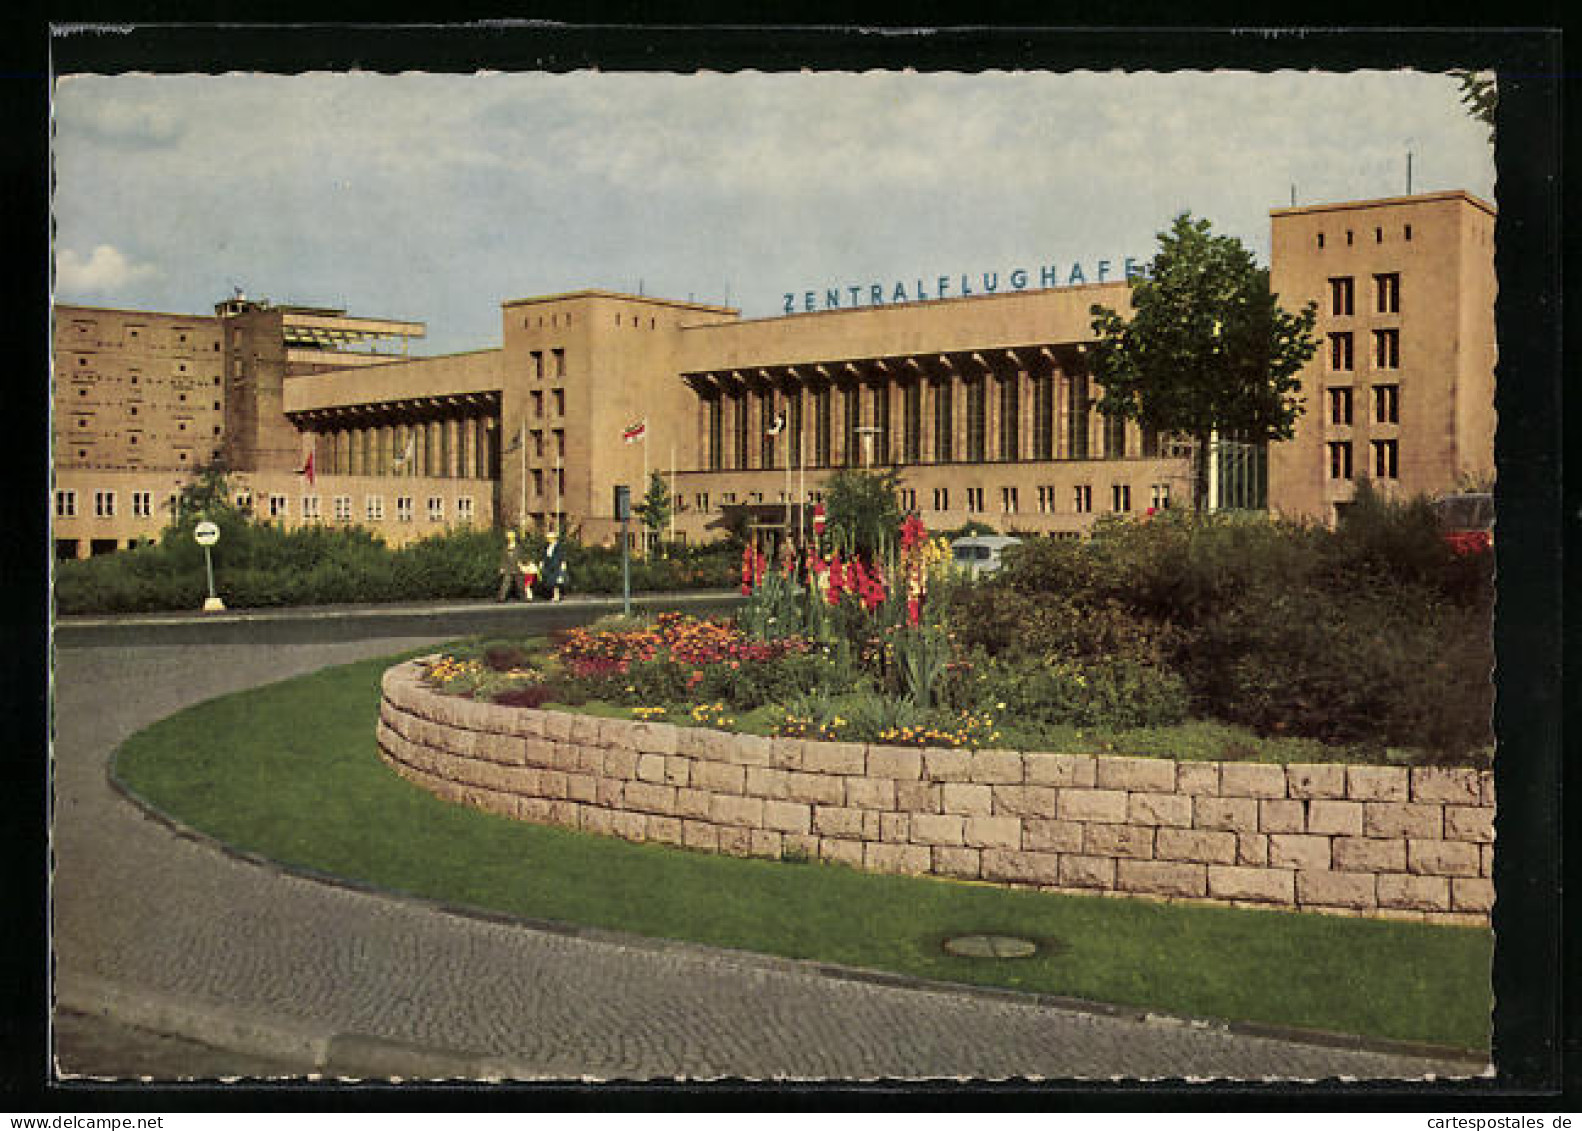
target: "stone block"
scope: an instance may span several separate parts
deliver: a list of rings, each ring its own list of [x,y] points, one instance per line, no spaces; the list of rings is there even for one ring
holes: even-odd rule
[[[580,714],[570,715],[571,722],[567,740],[570,744],[586,746],[601,746],[605,745],[601,730],[602,719],[597,716]]]
[[[691,768],[694,764],[694,760],[676,755],[665,755],[664,760],[664,783],[680,787],[689,786]]]
[[[1480,845],[1480,875],[1484,877],[1492,877],[1494,862],[1494,845],[1490,844]]]
[[[673,815],[675,811],[676,787],[646,782],[632,782],[625,785],[623,804],[628,809],[646,813]]]
[[[1470,912],[1491,912],[1495,897],[1493,882],[1487,879],[1478,878],[1457,877],[1451,879],[1451,898],[1452,910]]]
[[[538,777],[538,791],[540,795],[553,800],[567,798],[567,785],[568,775],[564,772],[553,770],[541,770]]]
[[[1441,838],[1443,831],[1442,806],[1435,804],[1425,804],[1398,802],[1364,802],[1364,834],[1370,837],[1398,837]]]
[[[604,759],[608,752],[608,748],[599,748],[590,747],[577,749],[576,765],[567,772],[572,772],[602,776],[604,767]]]
[[[520,741],[518,749],[518,761],[524,765],[547,768],[552,764],[555,754],[555,742],[541,738],[525,738]],[[607,762],[613,757],[616,761],[616,765],[628,764],[635,768],[635,753],[628,751],[604,750],[603,759]],[[623,762],[620,756],[624,754],[628,762]],[[613,776],[630,776],[617,774]],[[611,772],[606,768],[605,773]]]
[[[993,787],[993,811],[996,815],[1051,818],[1057,816],[1059,791],[1054,787],[1004,784]]]
[[[1037,818],[1023,818],[1023,847],[1028,850],[1079,853],[1083,846],[1083,830],[1088,826],[1075,822]],[[1118,825],[1094,826],[1105,829],[1122,829],[1128,827]]]
[[[1182,762],[1177,765],[1177,782],[1175,792],[1180,795],[1193,796],[1217,796],[1220,792],[1221,767],[1219,763],[1205,762]]]
[[[1481,802],[1481,783],[1476,769],[1466,768],[1414,767],[1410,771],[1411,796],[1413,801],[1463,805],[1475,805]]]
[[[881,841],[881,812],[873,809],[857,809],[862,815],[861,837],[865,841]]]
[[[1251,833],[1258,831],[1258,814],[1257,801],[1251,798],[1198,795],[1193,798],[1193,825],[1198,828]]]
[[[967,847],[1017,849],[1021,848],[1022,828],[1020,819],[1015,817],[971,816],[965,818],[964,841]]]
[[[927,748],[922,751],[923,767],[923,780],[935,782],[965,782],[970,780],[972,754],[967,751],[942,748]]]
[[[516,802],[515,819],[543,824],[553,824],[551,803],[548,799],[533,797],[518,797]],[[577,824],[570,827],[581,827],[581,813]]]
[[[616,718],[599,718],[597,722],[598,732],[598,740],[596,744],[601,747],[621,747],[631,749],[639,749],[634,740],[633,727],[639,725],[635,720]]]
[[[637,762],[636,773],[637,781],[651,783],[663,783],[665,779],[665,759],[663,755],[657,754],[639,754]]]
[[[1060,819],[1112,823],[1123,823],[1127,820],[1128,796],[1124,790],[1090,789],[1072,788],[1060,790],[1057,813]]]
[[[1220,794],[1228,797],[1281,798],[1286,797],[1286,772],[1284,766],[1253,763],[1221,763]]]
[[[632,780],[636,778],[639,755],[633,750],[612,747],[604,750],[602,756],[602,773],[607,778],[621,780]],[[535,755],[532,764],[548,766],[552,763],[553,745],[546,743],[542,758]]]
[[[805,772],[839,775],[851,775],[860,776],[865,773],[866,747],[858,743],[808,741],[803,744],[803,768]]]
[[[1054,853],[1030,852],[1017,850],[983,849],[981,858],[982,878],[993,882],[1012,883],[1027,883],[1053,886],[1059,883],[1059,856]]]
[[[744,764],[736,756],[736,746],[733,740],[735,736],[706,727],[690,726],[678,728],[677,737],[677,753],[697,760],[740,765]]]
[[[803,771],[803,740],[798,738],[773,737],[770,743],[770,767],[777,769],[791,771]]]
[[[1364,803],[1347,800],[1318,799],[1309,802],[1307,818],[1309,833],[1336,836],[1361,837],[1364,830]]]
[[[1332,866],[1331,842],[1329,837],[1297,834],[1269,834],[1268,861],[1270,867],[1323,871],[1329,871]]]
[[[786,769],[783,773],[785,799],[798,802],[840,806],[844,803],[845,795],[844,779],[831,775],[808,773]]]
[[[1484,806],[1493,807],[1497,804],[1495,793],[1496,787],[1494,773],[1490,771],[1479,771],[1479,777],[1481,793],[1481,802]]]
[[[1217,865],[1210,865],[1207,872],[1209,897],[1286,905],[1295,905],[1295,871],[1286,869]]]
[[[752,844],[752,829],[726,826],[718,828],[718,851],[724,854],[739,857],[751,856]]]
[[[543,711],[542,716],[542,734],[547,741],[562,742],[570,740],[574,716],[566,712],[560,711]]]
[[[1162,828],[1157,831],[1154,847],[1154,858],[1161,860],[1184,861],[1201,863],[1234,864],[1237,851],[1236,834],[1226,831]]]
[[[1479,872],[1479,854],[1477,845],[1465,842],[1434,839],[1422,839],[1410,838],[1408,842],[1408,871],[1415,874],[1469,877],[1476,877]]]
[[[899,811],[915,813],[940,813],[942,808],[942,786],[936,783],[904,781],[897,781],[896,786],[896,807]]]
[[[754,857],[769,859],[779,859],[783,851],[783,835],[777,831],[757,828],[750,830],[749,854]]]
[[[970,781],[991,784],[1021,784],[1025,778],[1022,757],[1019,752],[1002,750],[978,750],[972,753],[970,764]]]
[[[959,847],[937,846],[932,849],[932,873],[939,875],[965,879],[978,879],[981,875],[981,855],[979,850]]]
[[[1302,800],[1264,799],[1259,801],[1259,831],[1266,833],[1281,833],[1286,834],[1306,832],[1306,821],[1305,804]]]
[[[685,847],[714,851],[719,849],[719,831],[718,827],[704,821],[694,820],[683,820],[682,826],[683,838],[682,842]]]
[[[907,843],[911,842],[910,831],[911,814],[885,812],[879,814],[879,840],[888,843]]]
[[[962,816],[921,813],[914,813],[911,822],[911,839],[915,843],[937,846],[960,846],[964,844],[966,818]]]
[[[860,840],[863,832],[863,810],[817,805],[812,810],[812,828],[819,836]]]
[[[1404,872],[1406,868],[1406,842],[1404,838],[1387,838],[1336,837],[1331,841],[1333,866],[1337,870],[1352,872]]]
[[[764,803],[762,799],[742,797],[716,793],[711,796],[709,820],[723,826],[762,827]]]
[[[1120,890],[1172,896],[1203,897],[1207,891],[1206,865],[1199,863],[1122,859],[1117,862],[1116,886]]]
[[[1445,839],[1484,844],[1494,842],[1494,810],[1490,807],[1447,805],[1444,810]]]
[[[944,812],[962,815],[985,816],[992,814],[993,796],[991,786],[983,784],[974,784],[950,781],[941,785],[941,807]]]
[[[784,833],[782,837],[782,859],[807,861],[817,858],[819,838],[810,834],[798,834]]]
[[[1370,873],[1354,873],[1335,871],[1299,871],[1296,876],[1296,898],[1299,905],[1332,908],[1371,908],[1377,906],[1376,877]]]
[[[1058,877],[1060,885],[1078,888],[1113,889],[1116,883],[1116,860],[1107,856],[1089,856],[1077,854],[1060,854]]]
[[[678,787],[676,792],[675,813],[679,817],[703,820],[709,816],[711,794],[701,789]]]
[[[592,775],[580,774],[568,774],[567,779],[567,799],[585,803],[596,803],[598,796],[598,778]]]
[[[867,776],[875,778],[887,778],[899,781],[918,781],[922,774],[922,753],[920,749],[881,745],[869,745],[867,756]]]
[[[1188,828],[1192,825],[1193,805],[1191,796],[1171,793],[1141,793],[1129,793],[1128,810],[1128,821],[1132,824]]]
[[[629,744],[640,752],[661,754],[668,757],[678,754],[678,728],[671,724],[654,721],[634,721],[626,724]]]
[[[1265,866],[1268,862],[1268,835],[1260,833],[1236,833],[1237,843],[1237,864],[1247,866]]]
[[[644,837],[648,841],[679,846],[683,844],[683,833],[682,822],[679,818],[659,815],[649,815],[646,819]]]
[[[1290,798],[1305,799],[1338,799],[1346,797],[1346,767],[1342,765],[1318,764],[1293,764],[1286,766],[1287,794]]]
[[[796,834],[808,834],[811,829],[811,808],[808,804],[773,800],[767,800],[763,806],[763,824],[768,829]]]
[[[1450,894],[1450,881],[1448,877],[1404,874],[1383,874],[1376,879],[1379,906],[1424,911],[1447,911],[1451,909]]]
[[[709,760],[698,760],[693,763],[691,774],[691,787],[712,792],[742,795],[745,789],[746,769],[741,766],[727,764]]]
[[[477,741],[476,750],[478,757],[494,763],[511,764],[520,764],[519,741],[513,735],[488,732],[481,732]]]
[[[1149,859],[1154,855],[1155,830],[1151,827],[1125,824],[1107,824],[1094,823],[1080,826],[1084,831],[1080,852],[1089,855]]]
[[[1100,756],[1096,763],[1096,787],[1103,789],[1117,789],[1135,792],[1172,793],[1176,787],[1176,763],[1168,759],[1117,756]]]
[[[917,875],[927,874],[932,866],[932,851],[928,846],[891,843],[870,843],[864,846],[863,867],[869,870],[890,873]]]
[[[819,842],[819,859],[836,862],[859,868],[863,866],[864,858],[864,846],[862,841],[830,838],[821,838]]]
[[[602,752],[608,748],[568,742],[564,743],[556,743],[550,757],[550,768],[568,773],[577,772],[582,769],[590,754]]]
[[[1079,755],[1033,752],[1023,754],[1024,774],[1025,782],[1030,785],[1040,785],[1064,788],[1094,788],[1096,784],[1096,757],[1091,755]]]
[[[875,779],[864,777],[846,777],[845,782],[845,799],[847,807],[874,810],[891,811],[895,809],[895,781],[888,779]]]
[[[771,763],[771,739],[766,736],[743,734],[731,734],[726,736],[731,740],[733,760],[745,766],[757,766],[768,767]]]
[[[622,781],[605,778],[596,780],[597,797],[595,803],[606,808],[617,809],[623,807],[625,789],[629,783]],[[545,797],[541,782],[538,792]]]
[[[1347,766],[1347,797],[1353,800],[1379,802],[1406,802],[1410,799],[1409,781],[1406,767]]]
[[[789,776],[787,772],[768,767],[752,766],[746,768],[743,790],[744,795],[776,800],[784,800],[788,798]]]
[[[541,737],[543,733],[543,712],[537,709],[517,708],[508,712],[505,718],[506,727],[513,734],[519,737]]]

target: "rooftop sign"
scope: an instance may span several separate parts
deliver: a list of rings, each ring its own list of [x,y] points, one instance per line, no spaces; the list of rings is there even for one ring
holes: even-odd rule
[[[1100,259],[1090,264],[1091,272],[1078,261],[1064,268],[1058,264],[1043,266],[1037,269],[1037,285],[1033,286],[1033,273],[1021,266],[1007,272],[953,273],[932,278],[890,283],[877,282],[783,292],[783,314],[857,308],[1024,291],[1030,289],[1048,289],[1133,279],[1146,273],[1146,266],[1131,256],[1118,260]]]

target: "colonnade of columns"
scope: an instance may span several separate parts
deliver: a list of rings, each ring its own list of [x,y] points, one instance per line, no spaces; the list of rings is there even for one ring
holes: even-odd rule
[[[1098,393],[1072,348],[1036,348],[691,373],[684,376],[697,394],[702,466],[711,470],[822,467],[1111,458],[1144,454],[1143,438],[1135,424],[1107,430],[1106,419],[1092,407]],[[785,425],[777,436],[764,440],[776,415],[784,413]]]
[[[437,478],[498,479],[501,443],[498,413],[438,416],[425,419],[370,419],[365,422],[312,421],[299,425],[314,435],[318,473],[354,476],[412,476]]]

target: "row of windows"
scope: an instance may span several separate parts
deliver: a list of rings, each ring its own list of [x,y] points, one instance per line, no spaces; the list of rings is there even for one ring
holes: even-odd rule
[[[1377,384],[1372,387],[1372,421],[1379,424],[1398,424],[1400,419],[1400,386],[1396,384]],[[1349,426],[1353,424],[1353,412],[1354,390],[1349,385],[1327,388],[1328,406],[1328,420],[1331,425]]]
[[[1376,479],[1394,480],[1399,478],[1399,452],[1398,441],[1393,439],[1371,441],[1372,467],[1372,476]],[[1353,444],[1349,441],[1334,441],[1327,443],[1329,469],[1329,479],[1337,481],[1350,481],[1354,478],[1353,459]]]
[[[94,516],[102,518],[114,518],[117,513],[118,496],[116,490],[94,490]],[[55,493],[55,516],[63,518],[77,517],[78,512],[77,490],[73,489],[57,489]],[[153,497],[151,491],[131,491],[130,496],[131,512],[134,517],[148,518],[153,515]],[[170,493],[165,500],[165,511],[174,511],[177,497],[176,493]]]
[[[1400,273],[1382,273],[1372,275],[1374,290],[1374,311],[1380,314],[1395,314],[1400,312]],[[1354,315],[1354,277],[1330,277],[1331,315],[1339,317]]]
[[[1051,484],[1037,487],[1037,514],[1060,514],[1059,489]],[[1110,510],[1119,514],[1133,511],[1131,484],[1111,484]],[[1081,484],[1072,488],[1070,513],[1093,513],[1093,485]],[[1020,495],[1018,486],[1001,486],[998,501],[1000,514],[1020,514]],[[987,511],[985,487],[964,487],[967,513],[980,514]],[[1150,508],[1156,511],[1171,507],[1171,489],[1168,483],[1150,484]],[[951,509],[951,488],[935,487],[932,491],[932,510],[947,511]],[[898,504],[907,513],[918,511],[917,489],[903,487],[898,493]],[[710,495],[704,491],[694,494],[694,504],[699,512],[708,513],[710,506]],[[721,505],[734,505],[738,500],[735,492],[726,492],[721,495]],[[764,503],[763,492],[748,492],[750,503]],[[822,501],[821,492],[808,492],[807,503]],[[780,502],[786,502],[785,492],[780,492]],[[675,503],[679,509],[681,497],[676,495]]]
[[[1385,229],[1381,226],[1375,226],[1374,231],[1375,244],[1382,244],[1385,240]],[[1402,232],[1402,237],[1405,242],[1411,242],[1413,235],[1411,224],[1404,224]],[[1345,232],[1345,242],[1348,247],[1355,244],[1355,231],[1348,228]],[[1316,235],[1316,246],[1321,249],[1326,246],[1326,233],[1321,232]]]
[[[118,494],[115,490],[94,490],[94,516],[101,518],[114,518],[117,513]],[[62,518],[76,517],[78,513],[77,491],[73,489],[57,489],[55,493],[55,516]],[[131,491],[129,495],[133,517],[148,518],[153,516],[152,491]],[[367,494],[364,499],[364,512],[368,520],[382,520],[385,512],[384,496]],[[289,496],[282,494],[271,494],[268,499],[269,518],[284,518],[289,516]],[[350,521],[352,517],[352,496],[338,495],[333,498],[333,516],[340,521]],[[322,518],[320,495],[303,495],[301,499],[301,512],[304,519]],[[433,495],[426,500],[428,521],[441,522],[445,520],[445,498]],[[413,521],[415,500],[409,496],[397,496],[395,502],[397,521]],[[455,501],[456,519],[470,522],[475,515],[474,500],[469,496],[460,496]],[[165,512],[174,512],[178,496],[172,492],[165,498]],[[251,506],[250,496],[238,495],[238,506],[245,509]]]
[[[541,350],[530,350],[530,363],[535,379],[543,379],[546,374],[554,378],[563,379],[566,375],[565,349],[561,348],[551,348],[547,354]],[[546,359],[548,364],[546,369]]]
[[[1379,370],[1391,370],[1400,368],[1400,330],[1396,328],[1371,330],[1373,346],[1373,368]],[[1329,357],[1329,369],[1333,372],[1349,372],[1355,369],[1354,333],[1349,331],[1328,333]]]
[[[551,389],[553,415],[560,417],[565,416],[565,394],[563,389]],[[542,418],[544,414],[544,397],[542,391],[536,390],[530,393],[532,409],[532,415],[536,418]]]

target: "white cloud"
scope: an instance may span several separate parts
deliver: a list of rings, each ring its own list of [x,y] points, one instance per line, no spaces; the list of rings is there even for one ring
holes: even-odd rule
[[[152,277],[156,272],[152,265],[134,263],[115,247],[107,244],[101,244],[85,259],[72,249],[62,249],[57,256],[57,282],[60,289],[67,291],[105,293],[118,291],[134,283]]]

